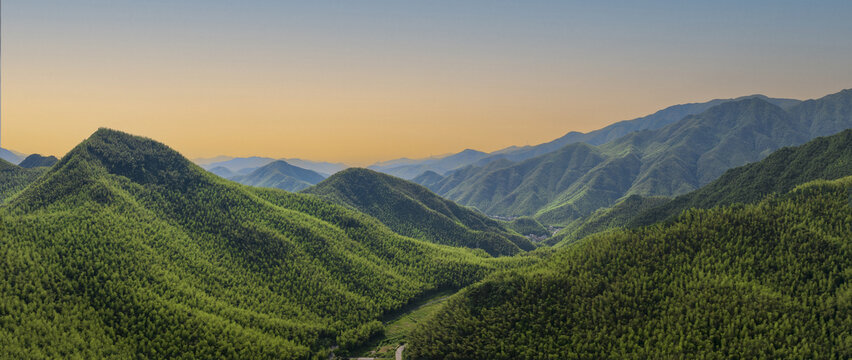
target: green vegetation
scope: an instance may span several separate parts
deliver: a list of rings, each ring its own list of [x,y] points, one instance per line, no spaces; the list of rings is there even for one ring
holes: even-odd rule
[[[536,257],[488,258],[468,249],[441,246],[397,235],[372,217],[323,201],[314,196],[240,185],[211,175],[160,143],[103,128],[66,155],[60,162],[0,208],[0,341],[0,358],[326,358],[332,345],[354,348],[383,330],[377,320],[409,304],[423,294],[441,289],[458,289],[498,270],[534,262]]]
[[[588,217],[575,221],[548,241],[551,245],[561,241],[566,244],[590,234],[618,227],[638,227],[670,219],[691,208],[709,208],[737,203],[752,203],[758,201],[767,195],[775,193],[786,193],[799,184],[819,179],[830,180],[852,175],[852,129],[827,137],[817,138],[801,146],[781,149],[760,161],[729,170],[716,180],[698,190],[677,197],[669,201],[653,198],[633,196],[610,208],[600,210]]]
[[[21,167],[10,163],[4,160],[0,159],[0,204],[2,204],[5,200],[23,189],[28,185],[33,182],[47,170],[43,167],[30,169]]]
[[[729,169],[762,159],[779,148],[802,144],[816,137],[836,133],[852,127],[852,89],[820,99],[798,103],[781,101],[778,106],[758,97],[726,102],[654,130],[636,131],[598,146],[573,143],[552,152],[518,162],[502,159],[480,166],[471,166],[448,173],[444,178],[430,184],[430,188],[438,194],[463,205],[475,207],[490,215],[513,216],[533,216],[543,224],[567,226],[577,219],[588,216],[598,209],[611,206],[631,195],[654,196],[675,196],[693,191],[711,182]]]
[[[665,197],[646,197],[638,195],[631,195],[622,201],[611,207],[599,209],[590,215],[586,217],[575,220],[546,241],[546,245],[565,245],[589,235],[611,229],[627,227],[631,218],[646,210],[669,202],[670,199]]]
[[[396,348],[408,342],[408,335],[420,324],[426,321],[440,310],[451,296],[457,292],[454,291],[441,291],[409,306],[409,310],[388,321],[383,335],[368,346],[370,350],[362,353],[360,356],[393,359],[394,357]]]
[[[513,220],[508,224],[509,228],[517,232],[526,236],[528,235],[532,235],[540,237],[548,237],[552,234],[546,227],[539,222],[533,218],[529,217],[520,217]]]
[[[527,239],[507,229],[498,222],[472,210],[460,206],[436,195],[424,187],[417,184],[367,169],[351,168],[337,173],[316,186],[305,190],[304,193],[314,194],[332,202],[347,206],[376,218],[399,234],[440,244],[481,249],[492,255],[512,255],[525,250],[531,250],[535,248]]]
[[[616,231],[593,236],[563,249],[544,262],[524,269],[500,272],[454,296],[440,313],[410,334],[406,355],[410,359],[549,359],[636,358],[783,358],[840,359],[852,356],[852,237],[852,176],[833,181],[819,180],[795,188],[785,195],[768,197],[760,203],[704,210],[689,210],[672,223],[633,230]]]
[[[324,177],[316,172],[291,165],[284,161],[280,160],[276,160],[251,172],[246,175],[230,177],[231,180],[247,185],[261,187],[275,188],[294,192],[302,190],[322,181]],[[228,170],[220,167],[210,170],[218,175]]]
[[[17,165],[23,168],[48,167],[53,166],[59,160],[54,156],[43,156],[39,154],[32,154],[26,158]]]

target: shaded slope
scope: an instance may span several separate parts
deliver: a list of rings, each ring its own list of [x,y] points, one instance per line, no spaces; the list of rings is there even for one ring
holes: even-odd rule
[[[399,234],[442,244],[482,249],[493,255],[511,255],[523,250],[530,250],[535,247],[526,239],[505,229],[500,223],[485,216],[441,198],[420,185],[367,169],[350,168],[336,174],[314,187],[304,190],[305,193],[314,194],[333,202],[350,207],[375,217]]]
[[[271,189],[250,188],[223,180],[197,167],[172,149],[150,140],[102,128],[68,154],[48,172],[13,199],[7,209],[0,209],[0,255],[0,296],[4,305],[0,311],[5,325],[0,328],[0,348],[3,356],[44,358],[73,357],[305,358],[325,355],[330,345],[354,346],[382,328],[376,320],[386,312],[400,308],[424,292],[445,287],[460,287],[518,259],[483,259],[470,250],[440,246],[397,235],[371,217],[308,196]]]
[[[26,187],[33,182],[47,170],[44,167],[40,168],[27,169],[10,163],[0,158],[0,204],[2,204],[5,200]]]
[[[424,172],[411,180],[413,182],[421,185],[434,191],[432,187],[442,180],[443,180],[443,176],[431,170]]]
[[[32,154],[20,162],[19,166],[23,168],[48,167],[53,166],[59,160],[54,156],[43,156],[39,154]]]
[[[310,170],[304,169],[291,165],[284,161],[277,160],[259,168],[246,175],[230,177],[231,180],[247,185],[261,187],[275,188],[295,192],[306,188],[318,183],[324,179],[322,175]]]
[[[852,176],[833,181],[818,181],[802,186],[783,196],[740,207],[690,211],[669,225],[603,234],[562,250],[538,266],[496,274],[460,293],[442,311],[410,335],[405,355],[411,359],[680,358],[848,358],[852,315],[848,274],[852,266],[852,210],[849,195],[852,190]]]

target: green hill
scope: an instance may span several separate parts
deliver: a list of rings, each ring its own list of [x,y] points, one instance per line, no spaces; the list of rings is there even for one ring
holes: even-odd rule
[[[316,172],[291,165],[282,160],[276,160],[253,171],[246,175],[236,176],[229,178],[232,180],[247,185],[261,187],[275,188],[295,192],[309,187],[322,181],[324,177]]]
[[[54,156],[43,156],[39,154],[32,154],[20,162],[19,166],[24,168],[47,167],[53,166],[59,160]]]
[[[566,226],[575,220],[589,215],[598,209],[608,207],[631,195],[654,196],[675,196],[695,190],[718,178],[726,170],[762,159],[781,147],[799,145],[827,132],[835,133],[852,127],[852,91],[847,90],[821,99],[798,103],[784,103],[784,109],[759,97],[726,102],[657,129],[634,132],[599,146],[574,143],[553,152],[519,162],[499,160],[480,167],[470,166],[452,172],[429,187],[437,193],[463,205],[475,207],[490,215],[511,216],[533,216],[542,223]]]
[[[44,167],[28,169],[10,163],[0,158],[0,205],[8,198],[23,189],[28,185],[33,182],[47,170]]]
[[[498,222],[474,211],[460,206],[436,195],[426,188],[408,181],[367,169],[351,168],[337,173],[314,187],[305,190],[304,193],[314,194],[335,203],[347,206],[375,217],[399,234],[441,244],[482,249],[493,255],[512,255],[524,250],[531,250],[535,247],[525,238],[508,230]]]
[[[485,258],[468,249],[448,247],[399,236],[373,218],[307,195],[243,186],[208,173],[163,144],[103,128],[66,155],[62,160],[0,209],[0,304],[0,358],[325,358],[335,343],[344,349],[357,345],[382,329],[381,317],[434,290],[464,286],[497,269],[532,260],[528,258]]]
[[[412,359],[555,359],[634,358],[779,358],[838,359],[852,356],[852,288],[848,279],[852,266],[852,177],[831,181],[820,180],[803,185],[783,196],[771,197],[757,204],[687,212],[671,224],[597,235],[563,249],[541,264],[495,274],[450,299],[447,306],[410,335],[405,357]]]

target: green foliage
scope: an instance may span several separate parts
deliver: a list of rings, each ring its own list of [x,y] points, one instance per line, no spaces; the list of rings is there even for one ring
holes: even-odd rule
[[[39,154],[31,154],[17,165],[23,168],[48,167],[53,166],[59,160],[54,156],[48,156],[46,157]]]
[[[821,99],[799,103],[778,101],[778,106],[761,97],[725,102],[700,113],[652,130],[636,131],[598,146],[573,143],[554,151],[518,162],[499,160],[480,166],[471,166],[454,171],[429,186],[433,191],[463,205],[477,207],[487,214],[507,216],[533,216],[544,224],[566,226],[575,220],[589,215],[598,209],[611,206],[630,195],[655,196],[675,196],[693,191],[716,179],[728,169],[760,160],[779,148],[801,144],[813,138],[842,131],[852,126],[852,91],[847,90]]]
[[[614,231],[591,237],[564,249],[540,264],[496,274],[455,296],[439,314],[411,334],[406,356],[415,359],[737,358],[783,358],[838,359],[852,356],[852,214],[852,176],[838,180],[810,182],[782,196],[771,196],[757,204],[687,211],[676,222],[633,230]]]
[[[543,225],[539,222],[533,218],[529,217],[520,217],[513,220],[508,224],[509,228],[515,231],[520,234],[527,235],[533,235],[541,237],[551,236],[551,232]]]
[[[350,168],[336,174],[314,187],[305,190],[304,193],[314,194],[332,202],[352,208],[375,217],[390,228],[400,234],[440,244],[481,249],[494,256],[515,254],[521,251],[535,249],[533,245],[525,238],[508,230],[500,223],[472,210],[460,206],[436,195],[424,187],[411,182],[366,169]]]
[[[291,165],[282,160],[277,160],[257,169],[246,175],[230,177],[231,180],[247,185],[253,186],[273,188],[296,192],[309,187],[322,181],[324,177],[316,172]],[[213,170],[221,171],[223,170],[214,168]],[[225,171],[229,170],[221,168]]]
[[[468,249],[441,246],[397,235],[372,217],[305,195],[244,186],[211,175],[161,143],[102,128],[0,209],[0,323],[0,358],[271,358],[294,359],[325,357],[338,338],[350,346],[379,331],[375,321],[431,290],[463,287],[497,270],[535,261],[536,257],[487,259]]]
[[[2,204],[5,200],[18,192],[34,181],[46,171],[45,167],[37,168],[23,168],[0,159],[0,204]]]
[[[586,217],[575,220],[546,241],[546,245],[565,245],[589,235],[611,229],[627,227],[629,219],[643,211],[669,202],[670,198],[660,197],[647,197],[636,195],[631,195],[622,201],[611,207],[603,208],[598,210]]]

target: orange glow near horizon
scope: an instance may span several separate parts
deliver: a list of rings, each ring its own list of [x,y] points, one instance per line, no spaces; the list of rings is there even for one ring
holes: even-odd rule
[[[364,9],[341,4],[298,5],[261,1],[247,5],[221,1],[172,4],[137,2],[78,4],[39,0],[3,5],[2,146],[12,150],[61,156],[100,127],[107,127],[159,140],[191,158],[227,156],[260,156],[338,162],[359,166],[400,157],[419,158],[471,149],[486,151],[550,141],[570,131],[589,131],[620,121],[647,115],[670,105],[762,93],[772,97],[815,98],[852,86],[849,42],[843,37],[822,37],[815,42],[810,31],[817,26],[835,27],[832,34],[843,34],[848,22],[831,8],[816,15],[843,18],[800,23],[800,9],[771,6],[787,18],[783,26],[745,31],[761,8],[745,9],[742,24],[733,22],[726,12],[705,21],[716,6],[667,10],[643,7],[641,17],[612,19],[611,9],[542,2],[492,5],[490,13],[468,3],[452,9],[424,4],[385,4]]]

